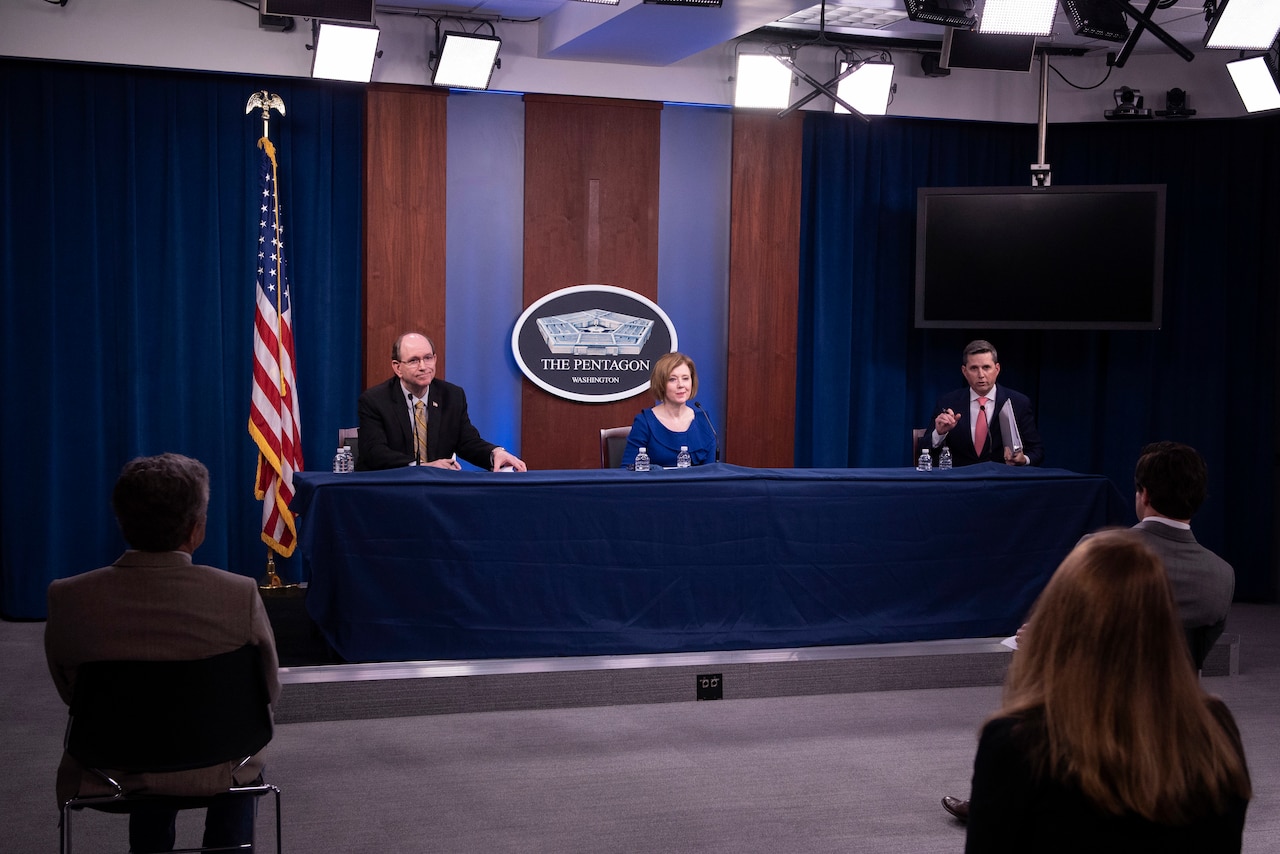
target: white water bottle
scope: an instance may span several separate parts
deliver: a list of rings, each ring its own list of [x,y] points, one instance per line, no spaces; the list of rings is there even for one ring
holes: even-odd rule
[[[916,468],[918,471],[927,472],[932,471],[932,461],[929,449],[925,449],[921,453],[918,460]]]
[[[953,468],[953,461],[949,446],[944,445],[941,450],[940,454],[939,467],[940,470],[949,470]]]
[[[686,468],[691,467],[691,456],[687,446],[681,446],[677,457],[676,468]]]
[[[636,455],[634,462],[634,470],[638,472],[648,472],[650,469],[650,460],[646,447],[640,447]]]
[[[344,446],[338,448],[334,457],[332,471],[335,473],[345,473],[351,471],[349,453],[346,447]]]

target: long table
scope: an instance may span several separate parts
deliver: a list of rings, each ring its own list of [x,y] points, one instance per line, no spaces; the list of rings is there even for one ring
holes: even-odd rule
[[[1126,504],[1110,481],[1100,476],[989,464],[923,474],[910,469],[753,469],[722,464],[645,473],[603,470],[490,473],[411,468],[365,473],[295,475],[295,501],[309,613],[338,654],[351,662],[644,653],[875,643],[1001,635],[1013,632],[1061,559],[1083,534],[1123,519]]]

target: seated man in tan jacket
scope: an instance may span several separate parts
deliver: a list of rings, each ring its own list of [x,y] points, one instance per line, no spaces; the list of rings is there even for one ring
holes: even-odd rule
[[[204,658],[255,644],[259,650],[269,698],[274,703],[279,694],[278,661],[273,635],[255,580],[212,567],[192,564],[192,552],[204,541],[210,480],[205,465],[176,453],[135,459],[125,465],[113,490],[112,506],[129,548],[112,565],[53,582],[49,589],[45,643],[48,665],[61,698],[71,704],[78,666],[89,661],[124,660],[180,660]],[[117,775],[125,790],[177,795],[204,795],[258,779],[264,763],[261,752],[237,770],[232,763],[180,772]],[[231,799],[225,807],[207,810],[204,846],[251,843],[254,801],[247,796]],[[176,810],[150,809],[130,814],[130,849],[134,852],[168,851],[174,847]],[[64,753],[57,775],[58,804],[75,795],[108,794],[103,783]]]

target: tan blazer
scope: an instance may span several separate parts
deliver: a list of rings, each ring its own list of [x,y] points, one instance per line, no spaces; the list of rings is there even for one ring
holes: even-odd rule
[[[45,646],[48,665],[59,695],[70,705],[79,664],[97,660],[178,660],[209,657],[252,643],[259,647],[270,700],[274,703],[279,696],[278,661],[274,638],[255,580],[216,568],[193,564],[189,553],[126,551],[114,564],[78,576],[54,581],[49,588]],[[264,763],[264,750],[233,775],[234,763],[181,772],[114,776],[128,791],[183,795],[210,794],[233,784],[246,784],[259,777]],[[58,772],[56,788],[59,805],[73,795],[108,794],[108,787],[64,753]]]

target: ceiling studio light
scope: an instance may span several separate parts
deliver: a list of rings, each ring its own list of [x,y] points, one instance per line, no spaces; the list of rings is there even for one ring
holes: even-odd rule
[[[838,96],[863,115],[885,115],[887,108],[892,88],[894,65],[890,63],[873,63],[867,62],[839,82],[837,89]],[[849,114],[848,110],[836,102],[834,109],[834,113]],[[839,65],[842,74],[847,68],[849,63],[843,62]]]
[[[314,52],[312,78],[339,80],[367,83],[371,80],[372,69],[377,52],[379,30],[375,27],[348,26],[325,22],[314,22]]]
[[[437,63],[432,78],[432,85],[443,87],[484,90],[488,88],[494,68],[500,63],[497,57],[502,42],[497,36],[448,32],[440,40]]]
[[[1250,58],[1227,63],[1227,68],[1247,111],[1252,113],[1280,108],[1280,88],[1277,84],[1277,74],[1265,55]]]
[[[1047,36],[1052,33],[1053,20],[1057,9],[1057,0],[987,0],[978,23],[978,32],[986,34],[1001,34]]]
[[[789,105],[792,76],[791,71],[770,54],[740,53],[738,57],[735,80],[734,107],[783,110]]]
[[[1280,32],[1280,3],[1275,0],[1218,0],[1216,14],[1209,25],[1205,38],[1205,47],[1218,49],[1267,50]]]
[[[658,5],[700,7],[721,7],[723,0],[643,0],[644,4]]]
[[[905,0],[907,15],[911,21],[952,27],[971,28],[978,22],[972,11],[974,0]]]
[[[1122,43],[1128,39],[1130,31],[1123,10],[1109,0],[1061,0],[1061,5],[1068,18],[1075,35]]]
[[[619,5],[620,0],[577,0],[580,2],[592,3],[602,5]]]

